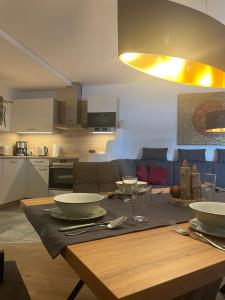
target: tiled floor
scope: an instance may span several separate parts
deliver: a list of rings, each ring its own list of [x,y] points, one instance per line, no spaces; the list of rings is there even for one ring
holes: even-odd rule
[[[27,220],[23,212],[19,206],[19,204],[15,204],[17,205],[10,206],[6,208],[0,209],[0,243],[9,242],[18,243],[18,242],[22,243],[33,242],[40,242],[39,236],[37,234],[34,230],[33,228]]]

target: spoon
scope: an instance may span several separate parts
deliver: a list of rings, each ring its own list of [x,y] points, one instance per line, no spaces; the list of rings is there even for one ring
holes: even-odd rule
[[[83,233],[91,231],[96,228],[100,227],[109,229],[113,229],[119,226],[124,223],[127,219],[127,217],[125,216],[121,216],[123,217],[120,217],[109,222],[107,225],[103,224],[98,225],[94,226],[93,226],[90,228],[88,228],[84,230],[70,233],[71,232],[66,232],[65,235],[70,236],[78,235]]]
[[[214,241],[200,233],[195,231],[188,231],[181,228],[174,220],[170,222],[171,226],[176,233],[186,236],[189,236],[195,238],[199,238],[199,239],[204,241],[210,244],[216,248],[221,249],[219,250],[225,251],[225,247],[224,245]]]

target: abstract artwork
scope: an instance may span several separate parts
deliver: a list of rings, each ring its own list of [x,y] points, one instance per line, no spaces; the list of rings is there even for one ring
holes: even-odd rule
[[[178,145],[225,145],[225,133],[209,133],[205,131],[206,114],[212,111],[225,110],[225,92],[217,92],[213,93],[200,93],[178,94],[178,111],[177,122],[178,126],[177,133],[177,141]]]

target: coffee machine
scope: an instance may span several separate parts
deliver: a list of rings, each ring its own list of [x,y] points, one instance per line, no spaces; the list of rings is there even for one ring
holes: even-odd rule
[[[15,155],[18,156],[27,156],[27,142],[22,141],[18,141],[16,142]]]

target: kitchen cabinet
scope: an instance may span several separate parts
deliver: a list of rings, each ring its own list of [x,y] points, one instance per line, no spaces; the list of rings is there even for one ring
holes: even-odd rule
[[[53,132],[54,124],[56,120],[57,114],[57,100],[50,98],[40,98],[36,99],[15,99],[12,108],[12,123],[11,130],[15,132],[28,133],[49,132]]]
[[[14,159],[1,159],[2,170],[2,174],[1,198],[0,202],[2,204],[14,201],[20,199],[24,198],[26,194],[26,172],[25,165],[26,161],[23,159],[12,158]]]
[[[49,160],[47,159],[29,159],[27,162],[27,172],[28,176],[27,181],[27,197],[32,198],[43,197],[47,197],[48,195],[48,191],[49,171]]]
[[[53,132],[53,116],[43,115],[33,115],[28,116],[18,115],[14,115],[12,118],[12,131],[15,131],[19,133],[26,133],[31,132],[29,133],[42,132]]]
[[[5,116],[5,123],[6,123],[5,125],[3,121],[1,125],[0,123],[0,131],[9,131],[11,126],[11,114],[12,104],[7,102],[8,103],[4,103],[5,109],[6,107]]]
[[[119,103],[119,99],[115,96],[88,96],[87,99],[88,104],[87,105],[87,109],[88,113],[92,113],[109,112],[117,112],[118,114]]]

